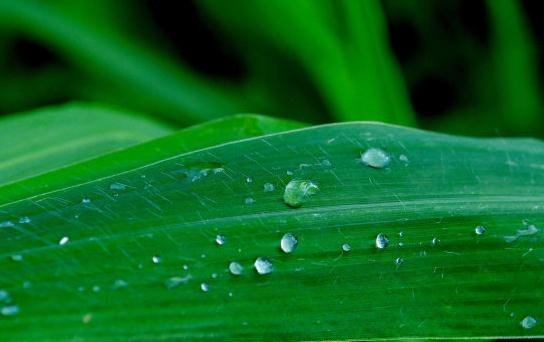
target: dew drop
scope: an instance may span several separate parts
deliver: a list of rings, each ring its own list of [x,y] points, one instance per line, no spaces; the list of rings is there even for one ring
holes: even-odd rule
[[[87,197],[84,197],[81,202],[81,203],[86,204],[87,204],[91,203],[91,199]]]
[[[351,245],[347,243],[344,243],[342,246],[342,250],[345,252],[347,252],[351,251]]]
[[[188,265],[185,264],[182,266],[183,270],[188,270],[189,269]]]
[[[23,260],[23,256],[19,254],[13,254],[15,255],[11,255],[11,260],[15,262],[19,262]]]
[[[0,313],[2,316],[13,316],[18,314],[20,310],[18,305],[13,304],[9,304],[4,306],[1,308]]]
[[[389,241],[387,237],[382,233],[379,233],[376,237],[375,242],[376,248],[381,249],[383,249],[387,247],[389,243]]]
[[[273,272],[273,266],[272,262],[268,259],[263,257],[259,257],[255,260],[254,264],[256,271],[261,275],[265,275],[270,273]]]
[[[298,244],[298,240],[294,235],[290,233],[285,233],[287,234],[284,234],[280,242],[280,246],[283,252],[287,253],[291,253],[297,248]]]
[[[520,325],[525,329],[530,329],[534,327],[537,323],[536,319],[535,319],[531,316],[526,316],[525,319],[524,317],[520,323]]]
[[[156,255],[152,257],[152,262],[155,264],[157,264],[161,262],[161,257],[157,255]]]
[[[243,272],[243,267],[239,262],[233,261],[229,263],[229,270],[232,275],[241,275]]]
[[[208,292],[209,290],[209,285],[206,283],[201,283],[200,287],[203,292]]]
[[[285,203],[290,206],[294,208],[300,207],[309,197],[317,193],[319,189],[317,185],[314,182],[306,180],[292,180],[286,185],[283,198]]]
[[[22,217],[21,217],[18,222],[21,224],[27,224],[31,222],[31,221],[30,217],[26,216]]]
[[[432,244],[433,246],[437,246],[440,242],[440,241],[439,239],[435,237],[435,238],[432,239]]]
[[[217,235],[215,240],[216,244],[220,246],[226,244],[227,241],[225,236],[220,234],[218,235]]]
[[[388,166],[390,162],[390,158],[389,154],[381,149],[377,148],[370,148],[364,152],[361,156],[361,160],[364,164],[373,168],[380,168],[378,169],[384,168]]]
[[[249,197],[245,199],[245,204],[250,205],[254,203],[256,201],[253,198]]]
[[[270,192],[274,191],[274,185],[271,183],[265,183],[263,186],[264,192]]]
[[[401,257],[397,257],[395,261],[396,265],[401,265],[404,261]]]
[[[120,289],[126,288],[128,285],[129,284],[125,281],[121,279],[118,279],[114,281],[112,288],[117,290]]]
[[[100,286],[96,285],[92,287],[92,291],[96,293],[99,292],[100,292],[101,289]]]
[[[402,237],[400,238],[404,237],[404,232],[402,231],[399,232],[399,237]]]
[[[69,241],[69,237],[65,236],[63,237],[59,240],[58,244],[62,246],[68,243]]]
[[[484,234],[486,230],[484,226],[478,225],[480,226],[476,226],[474,230],[476,235],[482,235]]]
[[[165,285],[167,289],[172,289],[177,287],[183,284],[187,284],[192,278],[192,276],[191,275],[187,275],[183,277],[179,277],[177,276],[168,278],[165,282]]]
[[[122,183],[117,182],[110,184],[110,189],[113,190],[125,190],[127,187],[127,185]]]
[[[321,161],[321,164],[326,167],[328,167],[332,166],[332,163],[327,159],[325,159]]]
[[[252,183],[253,181],[254,180],[250,177],[247,177],[246,179],[246,183]]]

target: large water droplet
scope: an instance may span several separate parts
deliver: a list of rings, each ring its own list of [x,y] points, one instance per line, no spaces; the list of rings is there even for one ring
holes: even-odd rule
[[[225,244],[227,241],[226,237],[224,235],[218,234],[220,235],[217,235],[215,240],[216,244],[220,246]]]
[[[209,285],[206,283],[201,283],[200,287],[203,292],[208,292],[209,290]]]
[[[265,275],[270,273],[273,272],[273,266],[272,262],[268,259],[264,257],[259,257],[255,260],[254,264],[256,271],[261,275]]]
[[[378,148],[370,148],[361,155],[361,159],[364,164],[371,167],[376,168],[383,168],[388,166],[390,162],[390,157],[388,153]]]
[[[294,235],[290,233],[285,233],[287,234],[284,234],[280,242],[280,245],[283,252],[287,253],[291,253],[297,248],[298,244],[298,240]]]
[[[239,263],[235,261],[233,261],[229,263],[229,270],[232,275],[241,275],[243,272],[243,266]]]
[[[263,186],[264,192],[271,192],[275,190],[273,189],[275,189],[273,184],[271,183],[265,183]]]
[[[347,243],[344,243],[342,246],[342,250],[345,252],[347,252],[351,251],[351,245]]]
[[[537,323],[536,319],[535,319],[531,316],[526,316],[525,319],[524,317],[520,323],[520,325],[525,329],[530,329],[534,327]]]
[[[177,287],[183,284],[187,284],[191,279],[192,277],[191,275],[187,275],[183,277],[180,277],[176,276],[170,278],[165,281],[165,285],[168,289],[172,289]]]
[[[62,246],[68,243],[69,241],[69,237],[65,236],[63,237],[59,240],[58,244]]]
[[[286,185],[283,198],[285,203],[290,206],[295,208],[299,207],[311,196],[317,193],[319,189],[317,185],[313,182],[308,180],[292,180]]]
[[[478,226],[476,226],[474,230],[476,235],[483,235],[486,231],[485,227],[484,227],[480,225]]]
[[[21,224],[27,224],[31,222],[31,221],[30,217],[26,216],[22,217],[21,217],[18,222]]]
[[[152,262],[155,264],[157,264],[161,262],[161,257],[157,255],[153,256],[152,257]]]
[[[376,237],[375,242],[376,248],[381,249],[383,249],[387,247],[389,243],[389,241],[387,237],[382,233],[379,233]]]
[[[8,304],[4,306],[3,306],[1,310],[0,309],[0,314],[4,316],[13,316],[18,314],[20,310],[18,305],[12,304]]]

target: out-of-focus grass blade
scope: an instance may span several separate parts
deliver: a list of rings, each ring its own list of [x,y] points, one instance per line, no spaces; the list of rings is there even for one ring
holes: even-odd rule
[[[71,104],[36,110],[31,112],[7,116],[0,118],[0,185],[13,182],[47,172],[57,168],[69,165],[113,151],[153,139],[171,132],[172,128],[165,125],[142,117],[138,117],[133,113],[91,104]]]
[[[0,187],[0,203],[28,197],[97,178],[107,177],[113,173],[117,173],[146,164],[149,164],[184,153],[232,141],[304,127],[301,123],[251,114],[241,114],[214,120],[198,125],[189,127],[167,136],[111,153],[58,170]],[[19,172],[20,166],[11,164],[5,166],[5,172],[15,174]],[[81,161],[89,150],[83,150],[79,156]],[[43,168],[50,168],[54,165],[46,164]],[[50,159],[40,161],[50,163]],[[151,128],[148,134],[152,134]],[[32,125],[33,121],[27,124]],[[57,147],[55,152],[59,152]],[[101,146],[92,146],[96,148]]]
[[[90,81],[95,82],[91,96],[99,96],[124,106],[164,116],[182,123],[203,121],[224,115],[249,109],[244,107],[245,100],[239,95],[241,90],[215,82],[204,80],[198,77],[182,65],[171,62],[167,56],[159,55],[114,30],[110,26],[102,25],[107,21],[102,18],[94,18],[91,11],[78,15],[69,3],[31,0],[27,1],[0,1],[0,25],[5,28],[10,28],[30,35],[46,43],[54,48],[84,72],[89,81],[74,86],[83,92]]]
[[[302,63],[316,84],[335,117],[341,120],[375,120],[405,124],[414,124],[414,118],[399,71],[393,60],[387,40],[386,29],[380,4],[374,1],[361,3],[349,2],[282,1],[242,1],[224,3],[209,1],[198,2],[204,9],[246,47],[250,44],[257,48],[267,45],[285,53],[291,54]]]
[[[544,300],[542,268],[544,264],[544,143],[528,139],[472,139],[372,123],[345,123],[296,130],[212,146],[149,163],[135,164],[121,172],[117,164],[109,176],[92,179],[26,198],[7,198],[0,207],[0,287],[4,292],[0,329],[4,341],[138,341],[161,340],[314,341],[416,338],[511,337],[544,337]],[[298,245],[290,255],[280,250],[280,240],[286,232],[296,237]],[[271,261],[273,272],[260,276],[252,265],[260,256]],[[290,250],[295,245],[292,238],[285,241],[284,248]],[[259,269],[264,272],[268,263],[260,258]],[[312,197],[296,189],[317,191]],[[243,269],[232,266],[229,273],[229,262],[238,262]],[[293,192],[283,195],[287,184]]]

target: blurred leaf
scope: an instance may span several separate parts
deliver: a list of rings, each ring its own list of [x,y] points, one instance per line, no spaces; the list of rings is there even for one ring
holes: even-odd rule
[[[85,160],[109,152],[123,148],[170,133],[171,128],[128,112],[90,104],[71,104],[62,106],[46,108],[26,113],[9,115],[0,119],[0,154],[0,185],[13,182]]]
[[[376,120],[406,124],[414,124],[414,118],[406,93],[402,79],[390,51],[382,10],[378,2],[370,1],[361,2],[299,1],[238,1],[225,3],[214,1],[203,1],[197,2],[237,40],[243,48],[273,47],[287,54],[291,54],[300,61],[317,85],[336,119],[345,120]],[[344,29],[344,15],[348,21]]]
[[[65,187],[21,199],[0,189],[2,224],[0,244],[0,286],[11,300],[21,311],[14,315],[0,317],[0,330],[5,341],[143,341],[156,340],[319,341],[423,338],[544,337],[544,293],[541,289],[544,246],[543,232],[544,143],[528,139],[471,139],[379,124],[349,123],[314,127],[221,144],[156,160],[152,144],[137,154],[143,160],[125,169],[107,162],[97,162],[91,170],[100,169],[95,179],[91,174],[76,184],[69,178]],[[296,210],[282,202],[284,187],[293,179],[314,181],[320,189]],[[290,255],[279,249],[282,235],[289,232],[298,237],[298,248]],[[270,275],[258,275],[252,267],[257,257],[269,257],[274,269]],[[391,159],[376,154],[370,159],[375,167],[390,162],[384,169],[364,166],[360,153],[382,148]],[[230,261],[240,262],[244,269],[239,277],[228,273]],[[375,239],[380,232],[388,237],[388,247],[377,250]],[[529,315],[538,323],[529,330],[520,323]],[[227,243],[219,247],[214,241],[217,234],[225,235]],[[118,160],[129,160],[136,155],[118,152]],[[179,134],[181,147],[191,140]],[[474,227],[481,225],[487,230],[478,235]],[[274,185],[274,191],[263,191],[266,183]],[[352,250],[343,252],[341,246],[348,242]]]
[[[90,88],[86,82],[74,85],[95,99],[99,97],[113,103],[159,115],[184,123],[201,121],[245,110],[249,100],[244,98],[240,93],[242,89],[237,89],[231,85],[223,85],[216,81],[205,80],[195,75],[181,64],[175,63],[163,54],[156,53],[140,42],[137,37],[122,34],[115,26],[106,24],[106,16],[99,16],[103,11],[91,10],[99,6],[93,2],[91,7],[78,9],[85,2],[52,2],[32,0],[24,1],[2,1],[0,3],[0,26],[28,34],[52,47],[85,73],[87,78],[96,84]]]

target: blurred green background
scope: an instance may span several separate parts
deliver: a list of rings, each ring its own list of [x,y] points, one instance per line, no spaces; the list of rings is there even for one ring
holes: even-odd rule
[[[137,112],[180,127],[235,113],[248,112],[284,117],[312,123],[358,120],[375,120],[459,134],[497,136],[544,136],[542,101],[542,78],[544,25],[538,10],[539,1],[495,0],[480,1],[466,0],[407,1],[399,0],[309,0],[240,1],[207,0],[195,1],[107,0],[0,0],[0,114],[13,113],[47,105],[75,101],[103,103]]]

